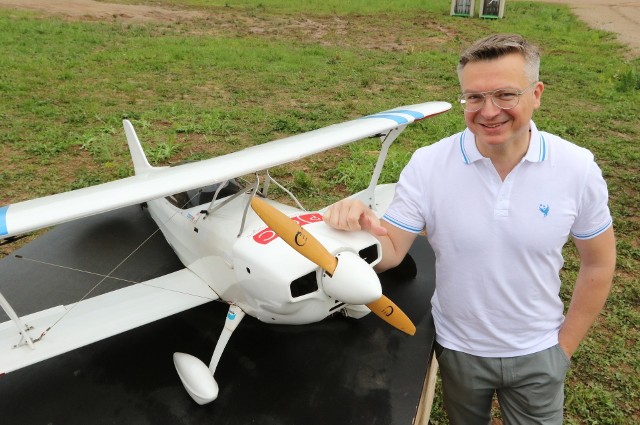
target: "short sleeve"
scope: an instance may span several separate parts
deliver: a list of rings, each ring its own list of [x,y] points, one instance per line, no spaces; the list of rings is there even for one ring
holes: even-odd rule
[[[602,175],[601,168],[592,160],[588,167],[585,180],[585,184],[579,204],[578,215],[571,229],[571,233],[575,238],[582,239],[590,239],[600,234],[612,225],[612,219],[608,205],[608,194],[607,185]]]
[[[414,233],[419,233],[425,228],[425,219],[418,201],[425,198],[422,194],[421,189],[423,185],[421,177],[418,150],[414,154],[409,162],[402,171],[398,182],[395,189],[394,197],[389,207],[382,218],[388,222],[404,230]]]

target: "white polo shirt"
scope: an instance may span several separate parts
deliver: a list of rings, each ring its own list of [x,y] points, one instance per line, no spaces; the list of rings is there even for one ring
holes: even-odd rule
[[[606,184],[591,152],[551,134],[539,131],[531,121],[531,138],[527,154],[503,182],[488,158],[483,157],[477,149],[474,136],[469,129],[416,151],[401,174],[392,203],[384,215],[385,220],[405,230],[417,233],[426,228],[427,236],[436,256],[436,289],[432,299],[432,309],[438,341],[442,346],[475,355],[489,357],[506,357],[530,354],[550,347],[558,343],[558,331],[564,319],[562,302],[559,296],[560,285],[559,272],[563,265],[562,248],[569,236],[586,239],[596,236],[612,225]]]

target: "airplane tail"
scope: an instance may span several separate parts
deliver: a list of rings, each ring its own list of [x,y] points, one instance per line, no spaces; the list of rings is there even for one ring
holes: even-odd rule
[[[141,174],[145,174],[152,170],[154,167],[149,164],[143,149],[132,124],[129,120],[123,120],[123,124],[126,136],[136,175]]]

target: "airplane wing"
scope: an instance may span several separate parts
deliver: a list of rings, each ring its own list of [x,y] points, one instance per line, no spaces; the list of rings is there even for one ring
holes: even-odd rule
[[[53,195],[0,207],[0,239],[18,235],[46,227],[135,204],[223,181],[290,162],[365,138],[386,133],[393,129],[450,110],[451,104],[444,102],[429,102],[406,106],[274,141],[210,159],[173,167],[153,167],[132,177],[73,191]]]
[[[34,349],[22,343],[21,336],[16,325],[12,320],[0,324],[0,375],[1,375],[112,336],[220,298],[208,285],[187,268],[163,276],[65,306],[58,306],[21,317],[22,323],[31,329],[29,332],[32,339],[37,339],[43,332],[47,331],[43,338],[34,343]]]

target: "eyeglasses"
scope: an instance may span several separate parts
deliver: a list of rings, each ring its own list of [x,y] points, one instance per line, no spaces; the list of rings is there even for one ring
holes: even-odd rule
[[[516,107],[519,103],[520,96],[533,87],[538,81],[532,83],[526,88],[522,90],[510,89],[500,89],[492,91],[473,93],[463,93],[458,97],[458,101],[466,112],[475,112],[479,110],[484,106],[487,96],[490,97],[494,105],[504,110],[508,110]]]

